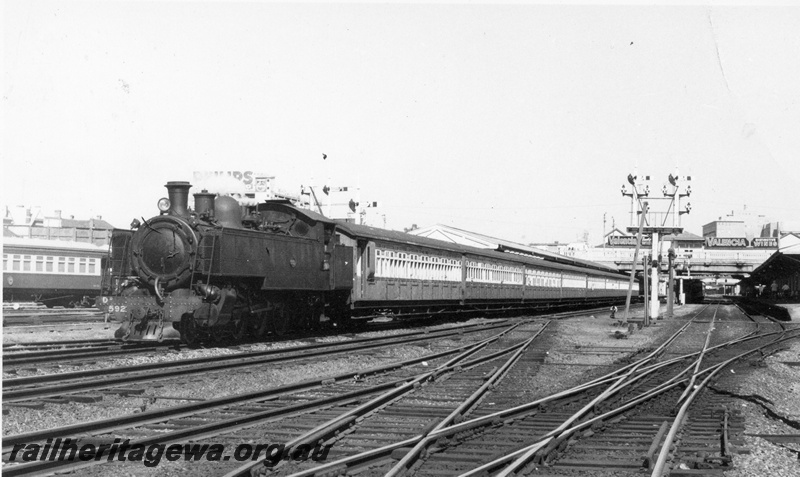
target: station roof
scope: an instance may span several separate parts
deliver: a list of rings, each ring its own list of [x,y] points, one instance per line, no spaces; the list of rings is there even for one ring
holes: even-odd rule
[[[764,283],[769,283],[777,279],[785,279],[794,274],[800,273],[800,242],[785,247],[774,253],[764,262],[750,274],[749,280]]]
[[[576,266],[593,268],[597,270],[612,272],[618,272],[618,268],[595,262],[573,258],[555,253],[478,233],[472,232],[441,224],[437,224],[429,227],[413,230],[408,232],[415,235],[473,247],[504,252],[514,253],[532,256],[553,262]]]
[[[671,234],[664,237],[663,236],[663,240],[678,241],[693,241],[702,242],[705,240],[704,237],[699,236],[690,232],[684,232],[676,234]]]

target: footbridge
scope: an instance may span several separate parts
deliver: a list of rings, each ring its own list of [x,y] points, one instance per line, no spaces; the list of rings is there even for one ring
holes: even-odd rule
[[[696,278],[727,276],[738,278],[742,278],[750,274],[771,256],[776,249],[763,249],[731,250],[697,249],[676,249],[676,276],[688,276]],[[589,260],[617,268],[624,271],[630,271],[633,265],[634,249],[608,248],[593,248],[588,250],[574,251],[574,258]],[[643,249],[639,253],[636,270],[640,272],[643,268],[643,255],[649,255],[651,250]],[[666,272],[668,268],[667,249],[661,252],[660,269]]]

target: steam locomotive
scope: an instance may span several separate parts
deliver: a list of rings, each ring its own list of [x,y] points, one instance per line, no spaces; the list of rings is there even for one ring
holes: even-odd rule
[[[312,329],[326,322],[350,323],[376,316],[404,317],[447,312],[520,310],[590,302],[599,305],[618,303],[627,294],[628,277],[588,263],[559,263],[528,256],[482,249],[334,220],[284,201],[269,201],[253,206],[241,206],[235,198],[204,192],[194,193],[194,211],[188,207],[189,182],[168,182],[168,197],[158,201],[160,214],[143,222],[134,219],[130,230],[114,230],[97,306],[121,324],[115,336],[127,340],[153,340],[180,339],[188,343],[226,338],[242,339],[248,335],[282,334],[299,329]]]

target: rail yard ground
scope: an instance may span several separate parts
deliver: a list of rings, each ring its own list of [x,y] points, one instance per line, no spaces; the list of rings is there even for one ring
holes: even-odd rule
[[[86,323],[66,325],[44,325],[4,327],[2,340],[3,344],[8,344],[30,342],[42,342],[66,340],[107,339],[112,339],[114,331],[119,325],[115,323]]]
[[[101,402],[40,403],[30,407],[3,405],[3,437],[69,424],[136,413],[190,402],[189,396],[202,400],[301,381],[313,376],[320,378],[418,356],[430,351],[463,345],[472,339],[466,337],[453,340],[448,339],[425,345],[410,345],[298,366],[273,366],[258,373],[240,374],[218,374],[202,380],[184,380],[155,387],[144,386],[144,393],[127,395],[104,394]],[[800,369],[790,364],[800,362],[800,342],[795,340],[784,343],[781,350],[760,360],[743,360],[725,371],[728,375],[717,380],[714,392],[731,397],[744,418],[743,446],[733,460],[734,468],[723,473],[729,477],[773,475],[782,476],[799,475],[798,452],[800,448],[797,438],[791,443],[773,436],[800,435]],[[541,362],[532,367],[531,381],[514,380],[518,391],[511,401],[499,403],[488,398],[482,405],[491,409],[519,405],[576,385],[608,372],[638,350],[651,348],[662,342],[701,309],[703,305],[685,305],[675,308],[675,318],[658,320],[651,326],[628,334],[626,328],[615,325],[606,312],[584,315],[551,322],[547,329],[548,334],[535,344],[535,351],[543,355]],[[94,323],[56,330],[48,329],[4,328],[3,343],[109,338],[115,328],[114,324]],[[80,470],[83,475],[220,475],[218,468],[200,463],[177,461],[163,463],[152,469],[135,463],[115,465],[105,464]],[[158,359],[176,359],[232,353],[229,348],[211,348],[173,352]],[[715,327],[722,339],[729,339],[741,331],[728,322],[721,322]],[[285,342],[272,345],[291,348],[309,342],[304,340],[300,343]],[[613,471],[592,470],[588,475],[619,475]],[[351,340],[359,334],[325,339],[340,341]],[[429,369],[435,362],[415,365],[417,370]],[[392,331],[369,333],[373,335],[398,333]],[[123,362],[150,358],[128,357]],[[546,469],[538,469],[530,475],[540,474]],[[562,470],[557,475],[571,475]],[[271,345],[254,345],[260,349]],[[28,371],[34,375],[43,371]],[[170,396],[185,399],[166,399]],[[529,366],[525,362],[515,366]]]

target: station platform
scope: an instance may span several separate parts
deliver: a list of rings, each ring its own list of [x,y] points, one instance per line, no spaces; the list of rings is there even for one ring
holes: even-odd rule
[[[737,301],[746,307],[752,307],[752,309],[762,312],[781,320],[787,321],[800,322],[800,300],[796,299],[780,299],[740,297]]]

